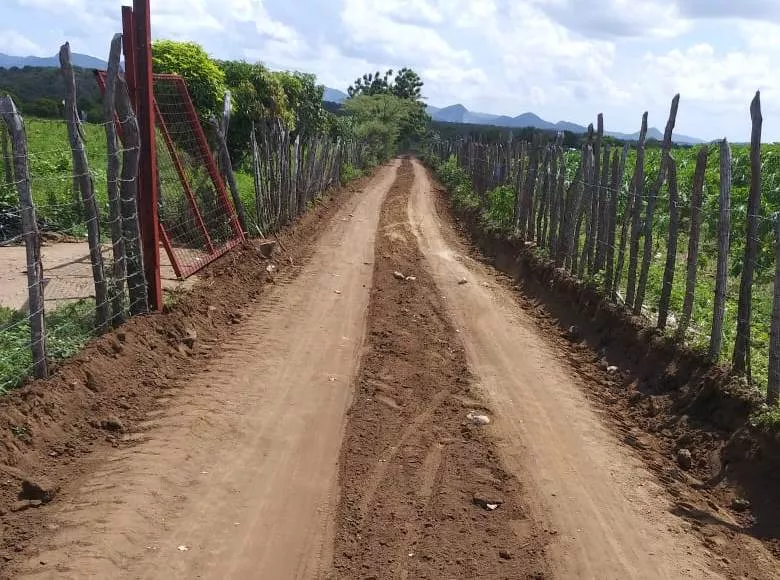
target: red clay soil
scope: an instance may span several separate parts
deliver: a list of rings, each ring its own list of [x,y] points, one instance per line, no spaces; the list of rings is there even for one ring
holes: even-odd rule
[[[123,436],[147,418],[149,412],[166,404],[173,380],[197,374],[220,349],[220,343],[242,319],[242,310],[258,300],[265,285],[274,281],[265,271],[269,261],[252,245],[231,252],[201,272],[199,282],[189,293],[173,295],[164,313],[131,319],[119,329],[91,342],[83,352],[56,368],[49,380],[35,381],[0,399],[0,577],[7,577],[14,562],[35,553],[37,535],[46,534],[46,504],[56,499],[57,490],[64,484],[87,476],[112,448],[132,445],[132,438]],[[279,237],[279,246],[272,260],[277,269],[276,279],[293,276],[310,252],[317,235],[347,198],[367,181],[361,179],[344,189],[331,191],[314,209],[286,228]]]
[[[723,368],[711,366],[701,355],[679,347],[647,326],[645,321],[608,302],[594,290],[519,245],[482,231],[478,216],[461,214],[452,220],[457,229],[474,243],[470,254],[507,274],[504,284],[515,291],[518,303],[533,316],[552,348],[580,378],[592,404],[601,410],[606,424],[649,466],[676,502],[671,512],[687,521],[686,529],[698,536],[707,549],[719,556],[734,578],[773,578],[778,563],[754,555],[761,552],[751,548],[756,538],[777,558],[780,554],[780,456],[778,439],[750,428],[749,415],[758,405],[757,397]],[[437,186],[437,203],[440,215],[456,215],[445,189]],[[691,453],[690,468],[678,459],[680,449]],[[620,369],[616,374],[606,371],[612,364]]]
[[[408,222],[407,209],[413,178],[410,161],[405,160],[383,206],[375,249],[374,285],[371,293],[366,344],[340,458],[340,495],[332,573],[329,577],[340,580],[377,578],[549,578],[544,556],[545,537],[530,520],[522,499],[523,492],[520,482],[501,468],[494,445],[483,429],[467,419],[468,413],[484,411],[471,388],[471,379],[459,335],[446,316],[442,300]]]

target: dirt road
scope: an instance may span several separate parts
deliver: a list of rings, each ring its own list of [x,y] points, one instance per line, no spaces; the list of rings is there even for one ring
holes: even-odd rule
[[[756,549],[725,558],[717,547],[705,548],[690,522],[671,514],[672,497],[629,446],[623,446],[587,398],[582,381],[494,270],[472,259],[447,216],[438,214],[430,179],[420,163],[400,160],[379,169],[363,190],[334,205],[308,259],[265,285],[248,311],[225,317],[223,332],[235,331],[193,374],[160,391],[161,405],[123,437],[134,444],[116,445],[77,473],[52,503],[34,511],[43,522],[13,559],[14,578],[221,579],[449,579],[454,578],[594,580],[777,578],[775,560],[755,541],[735,528],[708,539]],[[217,291],[204,291],[201,311],[211,310]],[[207,289],[220,279],[206,277],[196,288]],[[247,278],[267,274],[250,264]],[[491,421],[486,426],[473,418],[486,413]],[[79,454],[61,460],[81,462]]]
[[[373,244],[381,203],[396,175],[396,165],[382,168],[367,188],[348,203],[321,239],[317,250],[297,278],[264,294],[262,304],[236,328],[236,334],[207,372],[186,386],[165,412],[149,420],[137,446],[118,452],[105,468],[82,482],[55,511],[50,525],[57,530],[49,544],[18,576],[30,578],[215,578],[314,578],[323,559],[329,561],[338,457],[345,413],[350,402],[351,384],[357,367],[372,274]]]
[[[654,478],[604,427],[570,373],[541,336],[532,318],[518,307],[511,293],[495,282],[495,277],[481,264],[469,259],[446,234],[447,225],[438,218],[431,190],[431,184],[423,167],[416,162],[414,188],[408,210],[420,245],[461,334],[472,370],[477,376],[481,390],[496,417],[494,429],[506,467],[528,485],[528,500],[536,520],[548,522],[554,537],[548,548],[548,559],[555,578],[614,580],[676,578],[724,578],[709,567],[715,559],[706,555],[698,540],[683,531],[680,520],[669,514],[669,501]]]

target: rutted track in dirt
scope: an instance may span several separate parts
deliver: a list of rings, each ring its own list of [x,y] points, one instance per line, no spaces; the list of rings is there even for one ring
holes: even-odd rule
[[[518,480],[503,470],[492,442],[482,427],[469,423],[465,415],[484,406],[473,395],[465,354],[457,331],[450,322],[442,298],[419,249],[406,213],[414,177],[410,161],[405,161],[385,203],[377,236],[374,281],[369,309],[367,341],[341,453],[340,466],[341,501],[339,505],[333,579],[384,578],[402,579],[499,578],[545,578],[544,533],[534,526],[523,503],[523,489]],[[501,505],[492,511],[479,503],[494,501]],[[415,278],[401,280],[396,272]]]
[[[16,578],[271,578],[316,577],[323,563],[330,561],[332,515],[335,505],[336,460],[363,336],[372,273],[373,241],[383,197],[395,179],[396,165],[382,167],[361,193],[348,200],[319,239],[315,252],[294,278],[269,289],[258,306],[236,321],[234,334],[221,345],[221,351],[201,373],[178,384],[169,406],[151,414],[134,436],[135,446],[117,451],[79,483],[53,509],[48,523],[54,532],[37,555],[18,568]]]
[[[547,551],[554,578],[648,578],[777,578],[778,564],[751,538],[742,537],[743,552],[737,561],[721,558],[715,542],[705,547],[690,522],[673,515],[678,504],[635,451],[618,440],[588,400],[585,380],[562,354],[549,332],[523,304],[492,268],[468,258],[469,251],[458,238],[449,219],[437,214],[431,182],[423,166],[415,163],[416,181],[409,212],[424,254],[430,261],[440,290],[448,296],[449,311],[460,328],[471,368],[481,383],[481,391],[498,417],[492,432],[498,439],[506,469],[523,477],[534,519],[555,532]],[[454,280],[465,277],[470,283],[459,289]]]
[[[120,332],[100,340],[48,382],[28,387],[0,402],[0,421],[29,426],[27,439],[5,437],[1,460],[63,484],[63,491],[49,506],[5,515],[3,548],[24,547],[0,573],[13,578],[291,578],[366,579],[535,578],[611,580],[773,578],[771,557],[755,566],[757,551],[725,560],[717,548],[705,549],[690,523],[671,514],[673,498],[634,450],[620,443],[586,397],[587,378],[544,332],[549,332],[493,269],[471,259],[447,217],[437,213],[430,179],[419,163],[403,160],[384,167],[316,229],[322,236],[305,238],[302,262],[282,269],[276,284],[263,288],[265,262],[242,252],[226,257],[208,278],[171,314],[132,321]],[[1,509],[11,505],[19,482],[0,488]],[[488,412],[494,422],[478,427],[465,418],[472,411]],[[119,429],[107,432],[102,420],[115,414],[122,420]],[[190,329],[197,329],[197,340],[187,342]]]

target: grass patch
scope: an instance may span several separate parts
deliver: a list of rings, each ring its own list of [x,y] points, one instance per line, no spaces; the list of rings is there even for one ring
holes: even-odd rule
[[[45,315],[47,357],[53,361],[69,358],[81,350],[94,335],[94,299],[83,299],[48,311]],[[0,395],[19,386],[30,373],[32,365],[30,326],[26,314],[4,307],[0,307]]]

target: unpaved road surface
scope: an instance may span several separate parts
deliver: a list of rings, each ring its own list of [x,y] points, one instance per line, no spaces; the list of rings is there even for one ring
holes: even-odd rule
[[[497,283],[492,273],[449,243],[445,224],[437,215],[430,181],[424,168],[415,162],[415,184],[409,207],[409,218],[461,334],[472,369],[497,420],[493,427],[507,468],[529,485],[529,500],[536,520],[549,522],[553,538],[548,548],[548,559],[556,578],[606,579],[725,578],[709,568],[714,558],[705,557],[698,540],[682,531],[680,520],[669,514],[669,502],[651,474],[603,426],[563,362],[556,358],[529,315],[519,308],[510,292]]]
[[[192,376],[175,378],[145,422],[121,433],[125,441],[76,474],[52,503],[36,511],[42,524],[13,562],[13,578],[178,579],[470,579],[601,580],[778,578],[776,563],[755,541],[734,530],[735,542],[752,542],[742,557],[707,549],[686,521],[671,514],[673,498],[637,455],[620,441],[587,399],[581,381],[513,291],[491,268],[471,259],[446,214],[438,215],[431,180],[418,162],[399,160],[378,170],[364,188],[346,199],[325,228],[306,262],[283,271],[247,311],[223,322],[233,332]],[[488,414],[491,423],[478,426],[467,414]],[[220,281],[205,278],[198,287]]]
[[[143,442],[118,454],[56,510],[51,525],[58,528],[47,547],[17,577],[37,578],[274,579],[315,577],[322,559],[329,560],[338,457],[345,413],[349,405],[352,380],[358,364],[372,275],[373,241],[382,200],[395,178],[396,166],[383,167],[366,189],[343,207],[321,239],[317,250],[297,278],[264,294],[262,304],[238,326],[234,337],[207,371],[188,384],[171,408],[149,420]]]

